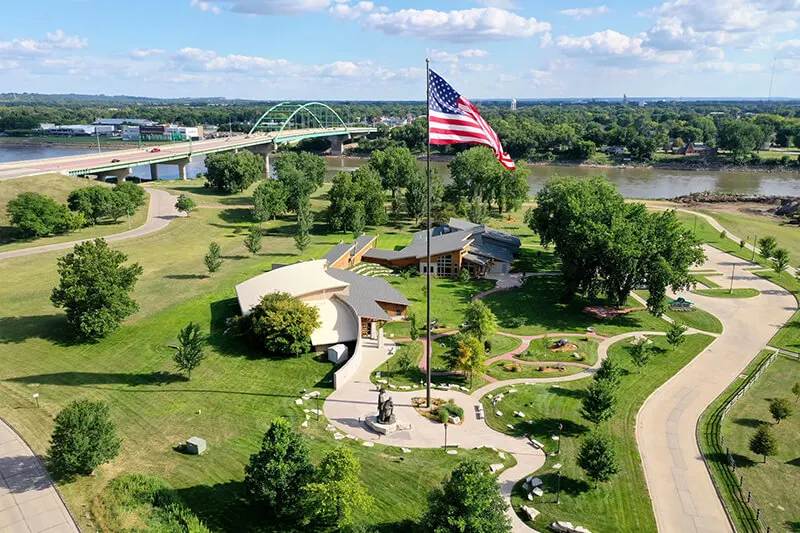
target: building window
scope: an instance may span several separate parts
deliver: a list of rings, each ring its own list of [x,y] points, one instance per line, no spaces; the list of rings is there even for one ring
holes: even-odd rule
[[[452,255],[443,255],[438,257],[437,262],[437,271],[439,275],[444,276],[449,276],[453,275],[453,264]]]

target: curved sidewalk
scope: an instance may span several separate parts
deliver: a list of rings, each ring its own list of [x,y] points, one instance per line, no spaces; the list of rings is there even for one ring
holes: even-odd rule
[[[182,216],[175,208],[177,197],[164,190],[144,187],[150,196],[147,220],[142,226],[131,230],[102,237],[109,242],[113,242],[138,237],[161,230],[167,226],[170,220]],[[91,239],[83,239],[74,241],[53,244],[22,249],[5,252],[0,252],[0,260],[71,248],[77,244]]]
[[[741,299],[705,297],[691,292],[683,294],[720,319],[725,329],[707,348],[647,399],[637,415],[636,437],[657,522],[659,533],[720,533],[732,530],[701,455],[696,439],[696,426],[703,411],[744,369],[797,309],[797,302],[790,293],[742,268],[754,265],[706,245],[707,262],[705,266],[723,273],[720,284],[726,286],[730,282],[733,263],[737,267],[734,281],[735,287],[752,287],[762,292],[758,297]]]
[[[80,531],[40,461],[23,439],[0,418],[0,533],[79,533]]]

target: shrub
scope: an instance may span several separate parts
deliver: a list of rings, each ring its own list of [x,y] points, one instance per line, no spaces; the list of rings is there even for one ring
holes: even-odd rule
[[[116,457],[119,452],[120,440],[117,436],[115,427],[110,417],[106,403],[81,400],[74,402],[59,412],[55,419],[55,426],[51,439],[51,446],[48,452],[48,459],[54,471],[62,475],[69,476],[77,474],[90,475],[96,467]]]
[[[508,327],[512,328],[516,328],[520,327],[524,325],[524,320],[523,318],[518,316],[514,316],[506,320],[506,323]]]
[[[319,310],[314,306],[307,304],[287,293],[272,293],[264,296],[258,305],[253,308],[249,314],[239,319],[240,324],[258,346],[264,348],[269,354],[278,355],[300,355],[308,352],[311,346],[310,335],[320,324]]]
[[[8,203],[7,210],[11,224],[17,228],[24,237],[39,237],[52,234],[62,234],[82,227],[85,223],[85,218],[80,214],[71,212],[65,205],[60,204],[49,196],[33,192],[24,192]]]

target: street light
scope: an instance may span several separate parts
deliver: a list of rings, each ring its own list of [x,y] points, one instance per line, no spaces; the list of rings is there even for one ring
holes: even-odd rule
[[[447,436],[448,424],[446,421],[444,424],[444,448],[446,452],[447,450]]]
[[[734,281],[736,263],[734,261],[732,269],[732,273],[730,287],[729,294],[732,294]]]
[[[758,234],[754,235],[754,242],[753,246],[751,262],[754,262],[756,250],[757,242],[757,235]]]

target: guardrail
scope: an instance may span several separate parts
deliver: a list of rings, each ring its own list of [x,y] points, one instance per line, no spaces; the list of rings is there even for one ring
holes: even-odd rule
[[[727,400],[710,412],[703,434],[701,434],[705,413],[696,427],[696,437],[700,451],[720,500],[734,532],[739,533],[732,513],[741,518],[746,527],[747,532],[763,532],[770,533],[771,529],[764,519],[754,497],[745,485],[744,477],[737,469],[736,462],[725,442],[722,427],[725,417],[730,410],[758,379],[778,355],[779,351],[775,350],[771,355],[767,356],[729,396]],[[730,509],[722,495],[723,491],[731,493],[739,509]],[[709,457],[703,445],[704,437],[714,457]],[[714,474],[717,470],[726,486],[721,487]],[[712,470],[712,463],[717,468]]]

